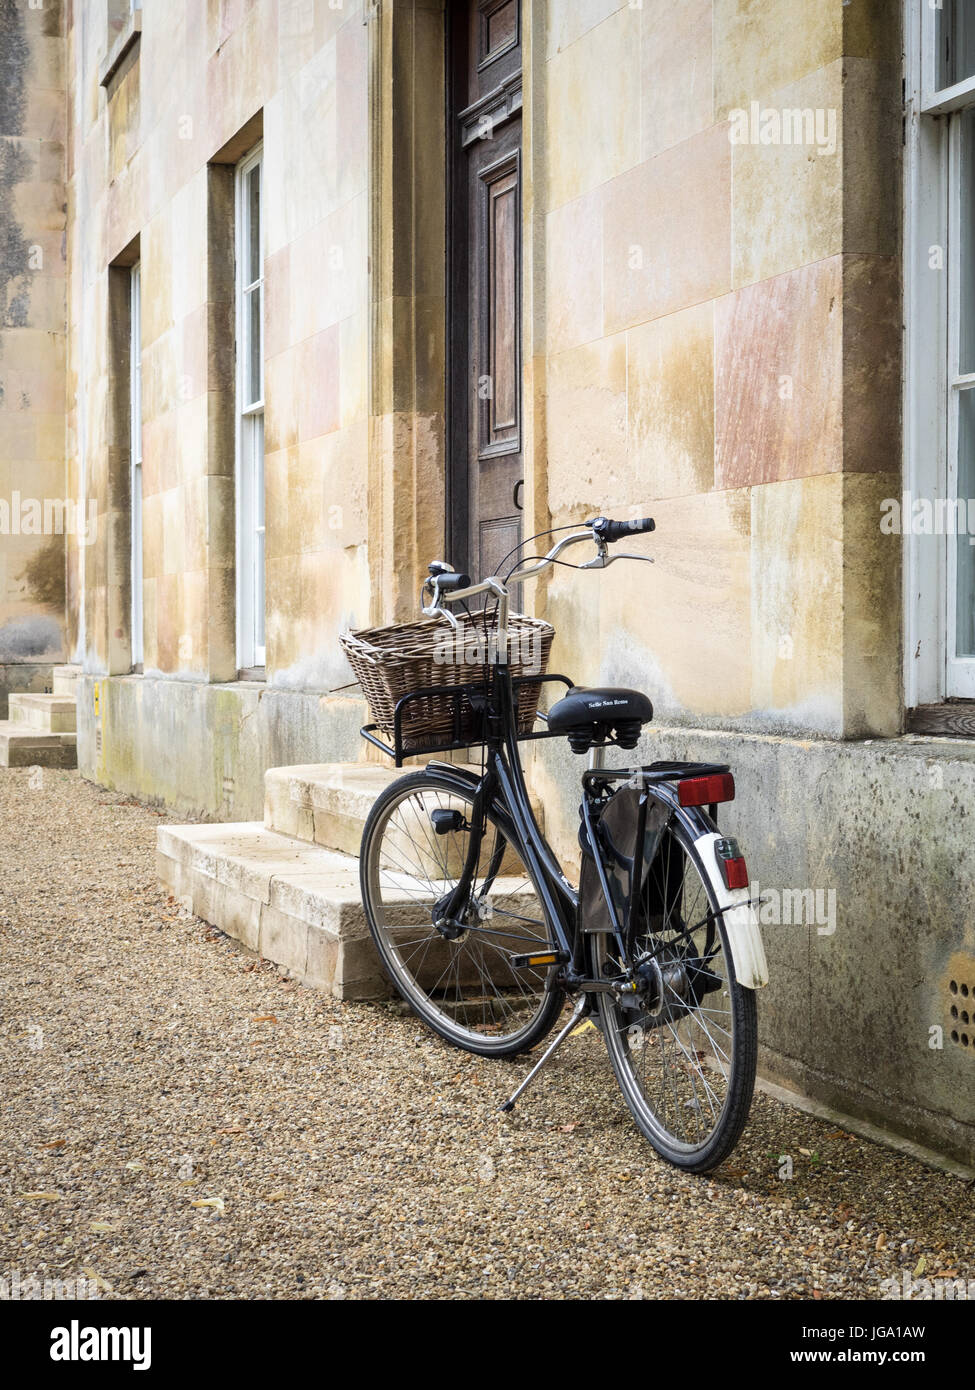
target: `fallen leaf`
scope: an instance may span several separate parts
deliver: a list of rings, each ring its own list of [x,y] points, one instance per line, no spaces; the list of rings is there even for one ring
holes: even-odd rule
[[[220,1213],[225,1212],[225,1201],[223,1197],[217,1196],[193,1201],[190,1205],[195,1208],[211,1208]]]
[[[875,1250],[879,1251],[886,1247],[887,1241],[886,1235],[881,1232],[877,1237],[875,1246]]]
[[[564,1125],[560,1126],[560,1132],[565,1133],[571,1133],[577,1127],[579,1122],[571,1122]]]
[[[807,1148],[800,1147],[798,1151],[801,1154],[805,1156],[812,1156],[812,1151]]]
[[[41,1148],[47,1150],[51,1150],[61,1148],[66,1145],[66,1140],[61,1139],[42,1145]]]
[[[21,1193],[20,1197],[25,1200],[52,1201],[60,1200],[60,1194],[56,1192],[38,1191],[32,1192]]]
[[[113,1285],[101,1276],[93,1269],[89,1267],[82,1267],[81,1272],[102,1291],[109,1293],[113,1292]]]
[[[958,1269],[940,1269],[935,1276],[937,1278],[954,1278],[958,1276]]]
[[[919,1277],[924,1274],[926,1267],[926,1258],[922,1253],[913,1272],[914,1277]]]
[[[817,1301],[821,1301],[822,1297],[822,1291],[818,1289],[813,1289],[813,1298]]]
[[[246,1132],[245,1127],[241,1126],[232,1126],[230,1127],[221,1128],[216,1130],[217,1135],[237,1134]]]
[[[571,1036],[577,1036],[591,1030],[595,1030],[595,1025],[591,1019],[587,1019],[571,1031]]]
[[[93,1233],[110,1232],[119,1230],[120,1226],[118,1222],[96,1221],[89,1224],[89,1231]]]
[[[199,1176],[195,1176],[185,1180],[183,1180],[177,1185],[182,1186],[196,1185],[200,1180]]]
[[[255,1023],[271,1023],[276,1024],[278,1021],[275,1015],[271,1014],[253,1017],[251,1021]]]
[[[288,1200],[289,1193],[282,1191],[276,1192],[269,1195],[266,1200],[270,1202],[278,1202]]]
[[[840,1129],[836,1129],[827,1133],[825,1137],[828,1139],[840,1139],[850,1137],[846,1132]]]
[[[125,1163],[124,1167],[126,1170],[135,1171],[140,1171],[144,1170],[144,1165],[141,1161],[133,1160]]]

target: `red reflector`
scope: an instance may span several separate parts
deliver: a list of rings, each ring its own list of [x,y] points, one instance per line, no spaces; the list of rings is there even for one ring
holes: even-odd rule
[[[736,858],[721,861],[724,877],[729,890],[748,888],[748,876],[745,858],[740,856]]]
[[[681,806],[700,806],[730,801],[734,799],[735,793],[734,777],[729,772],[681,780],[678,784],[678,799]]]

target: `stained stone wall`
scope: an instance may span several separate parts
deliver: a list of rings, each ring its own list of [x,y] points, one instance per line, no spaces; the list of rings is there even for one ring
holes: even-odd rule
[[[899,487],[899,32],[897,4],[787,1],[688,0],[678,5],[550,2],[533,25],[538,52],[531,115],[535,137],[545,152],[535,192],[535,233],[545,249],[544,271],[536,270],[533,371],[542,380],[548,499],[557,522],[598,513],[655,517],[654,569],[618,566],[596,581],[557,572],[545,609],[560,631],[556,668],[647,687],[666,720],[851,737],[900,732],[901,718],[899,547],[878,532],[879,504]],[[792,112],[805,113],[802,144],[790,143]]]
[[[366,29],[358,0],[334,5],[281,0],[196,0],[184,6],[144,5],[139,36],[104,86],[113,51],[126,39],[125,23],[113,24],[104,4],[75,6],[67,35],[71,104],[69,195],[71,464],[75,480],[98,500],[99,544],[71,554],[73,650],[90,671],[110,675],[129,671],[127,416],[113,391],[128,361],[115,326],[126,308],[124,292],[113,287],[113,269],[138,257],[141,263],[144,522],[144,669],[147,676],[201,682],[235,679],[234,524],[233,163],[264,139],[267,627],[267,677],[271,688],[327,688],[348,678],[334,642],[337,629],[367,614],[365,462],[367,433]]]
[[[42,11],[8,0],[0,6],[0,717],[5,718],[8,691],[44,689],[49,684],[51,663],[63,658],[65,601],[64,582],[65,475],[64,405],[65,321],[65,81],[61,5],[51,2]]]

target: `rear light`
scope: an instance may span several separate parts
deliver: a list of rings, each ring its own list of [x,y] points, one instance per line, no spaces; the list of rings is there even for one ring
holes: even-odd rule
[[[735,795],[734,776],[728,772],[680,780],[678,784],[678,802],[683,807],[701,806],[725,802],[733,800]]]
[[[715,841],[715,852],[718,864],[720,865],[725,883],[729,890],[748,888],[748,876],[746,862],[740,851],[737,841],[731,838],[724,838]]]

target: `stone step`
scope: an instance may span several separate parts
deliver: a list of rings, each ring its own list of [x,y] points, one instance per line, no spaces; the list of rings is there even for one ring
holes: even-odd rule
[[[189,910],[309,984],[348,1000],[381,997],[389,992],[376,958],[360,901],[357,860],[270,830],[258,823],[161,826],[157,833],[157,869],[160,880]]]
[[[322,989],[341,999],[383,998],[392,992],[379,964],[360,899],[357,859],[269,829],[258,823],[163,826],[157,830],[157,870],[161,883],[189,910],[311,986]],[[383,894],[386,913],[411,937],[421,921],[428,930],[430,919],[418,898],[416,878],[387,874]],[[452,943],[445,940],[424,948],[423,969],[432,986],[451,966]],[[520,902],[523,879],[495,879],[497,891],[510,894],[508,905]],[[424,882],[428,884],[438,871],[432,858]],[[524,911],[538,912],[534,897]],[[467,963],[474,973],[478,964],[473,957]],[[461,969],[460,984],[469,972]]]
[[[43,767],[73,768],[77,766],[76,735],[72,732],[47,732],[30,725],[8,720],[0,722],[0,767],[38,766]]]
[[[9,721],[50,733],[72,733],[76,731],[76,704],[73,697],[52,694],[12,693],[9,698]]]
[[[52,687],[54,695],[74,698],[76,694],[76,687],[78,678],[81,673],[81,667],[72,665],[53,666],[52,675]]]
[[[269,769],[265,774],[265,805],[264,824],[267,829],[349,855],[358,855],[364,824],[376,799],[390,783],[417,769],[382,766],[370,763],[348,764],[300,765]],[[542,824],[543,807],[533,798],[534,813]],[[477,773],[480,768],[469,764],[461,764]]]

